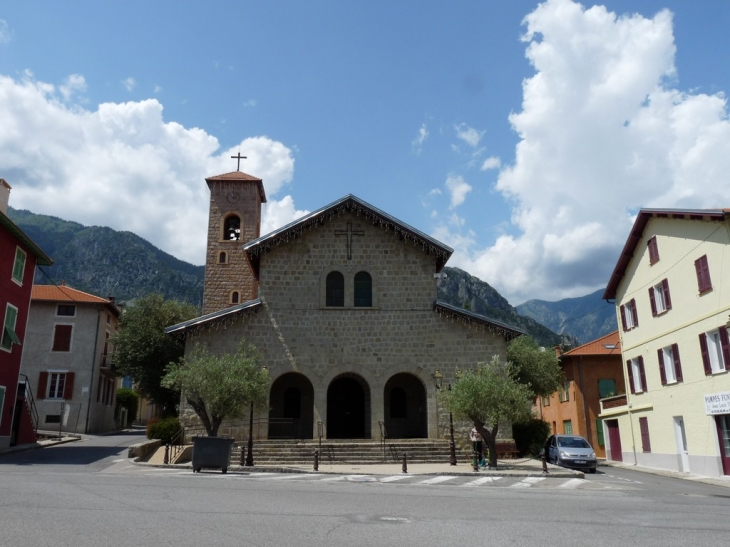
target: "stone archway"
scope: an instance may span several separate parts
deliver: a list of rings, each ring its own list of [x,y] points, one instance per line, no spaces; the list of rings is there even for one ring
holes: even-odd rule
[[[336,439],[371,438],[370,423],[371,418],[370,395],[370,390],[368,385],[362,377],[351,373],[345,373],[332,380],[327,391],[327,439]]]
[[[268,432],[268,439],[283,438],[311,439],[313,435],[314,411],[314,392],[312,384],[307,377],[299,373],[291,372],[283,375],[276,379],[271,386],[269,401],[270,406]]]
[[[386,383],[384,389],[384,418],[386,430],[389,438],[428,438],[426,389],[420,379],[410,373],[399,373],[392,376]]]

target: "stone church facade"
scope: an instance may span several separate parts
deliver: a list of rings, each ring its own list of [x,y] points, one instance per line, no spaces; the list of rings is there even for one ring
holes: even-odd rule
[[[212,192],[203,316],[168,328],[168,334],[185,338],[186,355],[198,344],[204,344],[215,354],[234,352],[242,339],[256,345],[271,376],[268,408],[260,411],[257,418],[264,427],[258,431],[265,438],[316,438],[320,422],[325,438],[379,439],[383,427],[389,438],[442,438],[448,423],[439,409],[435,376],[443,375],[443,388],[455,381],[457,370],[466,370],[496,355],[504,357],[507,341],[524,333],[516,328],[436,300],[438,276],[453,251],[445,245],[350,194],[271,233],[259,237],[260,208],[265,199],[260,179],[238,172],[207,179]]]

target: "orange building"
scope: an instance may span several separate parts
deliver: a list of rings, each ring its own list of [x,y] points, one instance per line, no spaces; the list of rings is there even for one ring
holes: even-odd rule
[[[537,409],[542,419],[548,423],[553,434],[559,433],[576,434],[584,437],[590,442],[599,458],[605,458],[605,444],[603,436],[603,426],[597,416],[601,413],[599,399],[625,393],[625,388],[619,334],[615,332],[561,354],[556,348],[565,377],[565,383],[557,392],[548,397],[538,398]]]

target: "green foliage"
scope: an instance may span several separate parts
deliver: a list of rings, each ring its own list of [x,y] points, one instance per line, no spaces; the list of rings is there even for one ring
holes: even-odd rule
[[[258,367],[259,354],[254,346],[241,342],[236,353],[217,356],[209,353],[205,347],[196,346],[189,358],[181,358],[177,363],[170,363],[167,374],[163,379],[163,386],[181,390],[188,403],[200,418],[209,436],[217,436],[217,430],[225,417],[235,418],[241,417],[251,404],[259,406],[265,403],[269,384],[269,376],[267,370]]]
[[[506,355],[508,361],[512,363],[515,377],[517,381],[528,386],[532,392],[533,396],[548,396],[556,391],[565,379],[558,360],[552,349],[542,350],[534,340],[526,336],[519,336],[508,343]]]
[[[164,415],[174,415],[179,401],[179,391],[162,386],[161,380],[169,363],[180,358],[185,353],[182,343],[164,333],[164,328],[198,316],[198,309],[192,305],[164,299],[160,294],[154,294],[136,300],[133,305],[126,307],[120,318],[118,331],[111,339],[114,355],[114,368],[119,375],[132,377],[139,393],[153,402],[162,405]]]
[[[174,436],[180,431],[181,427],[179,420],[175,417],[161,418],[163,419],[155,418],[150,419],[147,425],[146,431],[148,439],[160,439],[163,445],[171,443]]]
[[[127,408],[127,426],[133,425],[132,424],[137,415],[139,400],[139,396],[133,389],[127,388],[119,388],[116,393],[116,403],[118,407]]]
[[[539,456],[541,451],[544,447],[545,442],[550,434],[550,427],[548,423],[538,418],[533,417],[528,420],[514,423],[512,424],[513,435],[517,448],[522,456],[530,455],[534,457]]]

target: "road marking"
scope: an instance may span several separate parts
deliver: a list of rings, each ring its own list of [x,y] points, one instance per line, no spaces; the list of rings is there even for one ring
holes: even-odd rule
[[[411,478],[410,477],[409,475],[396,475],[394,476],[385,477],[381,479],[380,478],[380,482],[386,483],[393,482],[407,478]]]
[[[479,486],[485,484],[494,482],[499,480],[503,477],[482,477],[471,481],[461,486]]]
[[[273,480],[284,480],[291,479],[300,478],[304,475],[300,474],[286,474],[277,476],[273,477],[269,477]]]
[[[572,489],[576,488],[581,485],[590,482],[586,480],[578,478],[572,478],[559,485],[558,488]]]
[[[113,460],[113,463],[118,463],[127,461],[127,460],[123,458],[124,459],[119,459]]]
[[[535,484],[544,480],[544,477],[527,477],[521,481],[511,485],[510,488],[527,488],[531,487]]]
[[[455,476],[438,476],[433,478],[421,481],[420,482],[419,484],[436,484],[447,481],[452,480],[456,478]]]
[[[324,482],[327,481],[332,482],[345,480],[347,478],[344,476],[333,476],[335,477],[331,477],[320,479]]]

